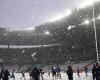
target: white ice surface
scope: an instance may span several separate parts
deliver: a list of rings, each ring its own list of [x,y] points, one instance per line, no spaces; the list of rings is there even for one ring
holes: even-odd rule
[[[74,73],[74,77],[73,80],[92,80],[92,76],[91,73],[88,73],[88,76],[86,77],[85,73],[80,73],[80,77],[78,77],[76,73]],[[44,79],[45,80],[53,80],[52,75],[49,76],[48,73],[46,73],[43,75]],[[68,80],[66,73],[63,73],[62,71],[61,75],[61,79],[55,79],[58,80]],[[15,73],[15,80],[25,80],[23,79],[19,79],[22,77],[21,73]],[[25,76],[26,80],[31,80],[29,78],[29,74],[27,73],[25,73]],[[9,80],[13,80],[11,77]]]

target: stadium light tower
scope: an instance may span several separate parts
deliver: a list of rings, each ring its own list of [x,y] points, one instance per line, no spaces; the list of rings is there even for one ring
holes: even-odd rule
[[[98,44],[97,37],[97,32],[96,27],[95,16],[94,9],[94,5],[92,5],[93,17],[93,23],[95,35],[95,43],[97,56],[97,61],[99,64],[99,56],[98,49],[98,45],[97,42]]]
[[[81,8],[85,8],[87,6],[91,6],[92,8],[93,21],[93,24],[95,36],[95,43],[96,49],[97,61],[99,64],[99,60],[100,56],[99,58],[98,48],[97,39],[97,34],[96,25],[95,18],[96,20],[95,15],[94,8],[94,4],[96,1],[100,1],[98,0],[89,0],[85,1],[85,3],[82,3],[80,7]],[[89,23],[87,20],[86,23]]]

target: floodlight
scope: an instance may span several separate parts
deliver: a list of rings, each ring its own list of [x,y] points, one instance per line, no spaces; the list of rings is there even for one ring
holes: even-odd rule
[[[85,20],[84,24],[88,25],[90,22],[89,20]]]
[[[51,33],[48,31],[44,31],[44,34],[49,35]]]

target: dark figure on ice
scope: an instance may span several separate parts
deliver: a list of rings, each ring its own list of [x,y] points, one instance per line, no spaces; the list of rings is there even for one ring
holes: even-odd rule
[[[61,76],[60,71],[61,71],[59,66],[57,64],[56,69],[57,67],[56,72],[57,78],[60,78],[61,80]]]
[[[52,72],[53,80],[55,78],[56,80],[56,66],[52,66]]]
[[[21,72],[22,76],[21,79],[25,78],[23,79],[26,80],[25,77],[24,71]]]
[[[15,80],[15,76],[14,72],[15,74],[15,70],[14,68],[11,74],[11,78],[13,78],[13,80]]]
[[[50,75],[50,70],[48,73],[49,77]]]
[[[78,77],[80,77],[79,72],[80,74],[80,70],[77,66],[77,73]]]
[[[2,79],[4,79],[4,69],[3,67],[0,73],[0,79],[4,80]]]
[[[38,68],[36,67],[34,67],[32,71],[32,80],[39,80],[40,72]]]
[[[32,80],[32,71],[29,71],[30,80]]]
[[[100,80],[100,66],[97,62],[96,65],[96,80]]]
[[[85,65],[84,70],[85,73],[87,77],[88,75],[88,69]]]
[[[4,72],[4,78],[1,80],[9,80],[10,73],[9,72],[7,68]]]
[[[39,68],[40,76],[41,79],[44,80],[43,77],[43,75],[44,73],[42,68]]]
[[[71,66],[68,66],[68,68],[67,72],[68,78],[69,80],[73,80],[73,71]]]
[[[92,70],[92,74],[93,80],[95,80],[96,76],[96,67],[94,63]]]

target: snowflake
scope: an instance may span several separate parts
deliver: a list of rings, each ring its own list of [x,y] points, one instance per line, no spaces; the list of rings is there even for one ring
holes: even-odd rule
[[[25,53],[25,50],[23,50],[22,53]]]
[[[33,59],[36,54],[36,52],[34,52],[31,56]]]

